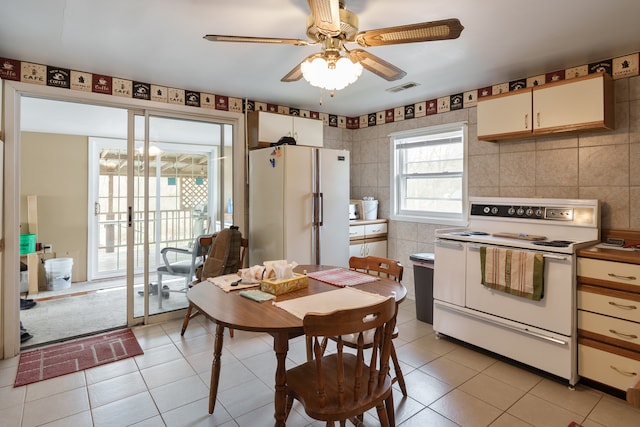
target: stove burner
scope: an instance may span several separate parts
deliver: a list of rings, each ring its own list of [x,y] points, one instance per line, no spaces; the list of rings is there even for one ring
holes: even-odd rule
[[[550,241],[536,241],[532,243],[535,245],[547,246],[556,247],[566,247],[575,242],[564,240],[552,240]]]

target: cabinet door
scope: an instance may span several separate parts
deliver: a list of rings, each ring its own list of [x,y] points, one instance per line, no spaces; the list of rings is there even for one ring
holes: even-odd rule
[[[353,241],[350,243],[349,250],[349,257],[355,256],[356,257],[364,257],[365,255],[365,245],[363,240],[358,240],[360,241]]]
[[[434,265],[434,284],[433,295],[435,299],[447,302],[461,306],[465,306],[465,288],[466,272],[464,267],[466,264],[466,246],[464,243],[444,240],[437,240],[435,243],[435,258],[437,261]]]
[[[380,240],[378,241],[368,241],[365,246],[366,256],[376,256],[378,257],[387,258],[387,240]]]
[[[293,117],[281,114],[277,114],[265,112],[260,112],[258,120],[258,133],[260,142],[277,142],[282,136],[293,136]]]
[[[323,124],[322,120],[310,119],[302,117],[293,116],[293,136],[297,144],[306,146],[323,147]]]
[[[483,140],[494,140],[505,139],[530,134],[532,131],[532,119],[531,115],[532,105],[532,93],[531,89],[523,89],[519,91],[480,99],[477,108],[477,125],[478,139]]]
[[[613,128],[613,123],[610,123],[613,116],[609,114],[609,93],[605,94],[605,88],[608,83],[604,74],[586,76],[577,80],[572,79],[548,86],[541,86],[534,88],[533,94],[534,132],[548,132],[571,131],[587,128]]]

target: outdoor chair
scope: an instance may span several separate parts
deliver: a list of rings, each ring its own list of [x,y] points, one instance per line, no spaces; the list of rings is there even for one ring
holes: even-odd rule
[[[202,238],[210,237],[210,235],[201,235],[196,238],[191,249],[187,249],[175,247],[166,247],[161,250],[161,254],[163,263],[156,268],[158,282],[157,286],[158,300],[158,307],[162,309],[162,301],[163,297],[168,297],[169,292],[181,292],[186,293],[190,284],[193,280],[197,269],[203,265],[202,249],[200,243]],[[183,277],[185,281],[184,286],[179,289],[175,290],[170,289],[168,285],[163,284],[163,279],[166,275]],[[176,258],[180,256],[185,257],[186,255],[187,259],[172,262],[172,258]]]

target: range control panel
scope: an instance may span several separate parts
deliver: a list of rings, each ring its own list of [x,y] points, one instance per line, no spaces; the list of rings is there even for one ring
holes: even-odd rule
[[[572,221],[574,217],[574,208],[534,206],[514,205],[480,204],[471,204],[470,216],[487,217],[520,218],[546,220]]]

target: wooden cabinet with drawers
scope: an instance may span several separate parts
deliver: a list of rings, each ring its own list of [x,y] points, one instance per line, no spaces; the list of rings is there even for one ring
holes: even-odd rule
[[[355,221],[350,223],[349,231],[350,237],[350,243],[349,256],[356,256],[361,257],[370,256],[387,257],[387,220],[369,220]]]
[[[640,372],[640,252],[598,248],[594,248],[578,250],[577,272],[578,276],[578,369],[580,376],[625,392]]]

